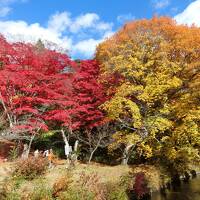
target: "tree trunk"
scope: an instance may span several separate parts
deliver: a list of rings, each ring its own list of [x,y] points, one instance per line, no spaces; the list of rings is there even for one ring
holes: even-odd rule
[[[68,140],[65,134],[63,129],[62,128],[61,132],[63,139],[63,140],[65,144],[64,149],[65,155],[67,159],[67,162],[70,163],[69,160],[69,152],[70,154],[69,149],[70,151],[69,147],[70,148]]]
[[[63,140],[65,144],[65,145],[69,145],[68,140],[65,134],[63,129],[62,128],[61,132],[63,139]]]
[[[129,157],[130,155],[129,154],[131,147],[132,149],[133,144],[129,144],[131,145],[127,145],[123,153],[123,156],[122,165],[127,165],[128,163]]]
[[[97,148],[95,148],[90,154],[89,161],[88,159],[88,164],[90,164],[94,154]]]
[[[32,136],[28,146],[26,158],[28,158],[30,153],[31,146],[36,134],[35,132],[33,135],[34,136]]]
[[[75,162],[76,164],[77,160],[78,154],[77,156],[78,152],[77,153],[78,149],[78,145],[79,141],[77,140],[76,139],[74,146],[74,150],[73,148],[74,152],[74,155]]]
[[[0,91],[0,97],[2,105],[7,116],[9,123],[11,129],[13,126],[13,124],[10,114],[9,114],[3,99],[3,97],[1,93]]]
[[[122,165],[127,165],[128,163],[128,161],[129,157],[124,157],[122,161]]]
[[[102,139],[101,137],[95,147],[91,152],[88,163],[90,164],[91,161],[95,152],[98,148]]]

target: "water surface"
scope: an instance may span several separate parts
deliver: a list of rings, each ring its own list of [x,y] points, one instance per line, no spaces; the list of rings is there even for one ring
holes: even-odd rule
[[[166,189],[166,194],[162,194],[158,192],[153,194],[152,196],[152,200],[200,200],[200,176],[196,177],[197,178],[192,179],[187,183],[182,182],[180,187],[177,187],[170,190]]]

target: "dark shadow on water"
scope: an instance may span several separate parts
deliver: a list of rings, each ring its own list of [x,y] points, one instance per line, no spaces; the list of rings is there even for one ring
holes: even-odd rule
[[[180,185],[178,184],[170,188],[171,187],[166,187],[165,190],[158,192],[152,194],[152,196],[151,200],[200,200],[200,177],[198,176],[195,178],[191,179],[188,181],[181,181]]]
[[[129,191],[128,194],[129,200],[137,200],[139,199],[135,196],[134,191]],[[151,200],[151,198],[150,194],[148,194],[144,195],[141,199],[140,197],[140,200]]]

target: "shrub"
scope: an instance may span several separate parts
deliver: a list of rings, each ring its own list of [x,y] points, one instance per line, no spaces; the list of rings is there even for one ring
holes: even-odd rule
[[[53,200],[52,193],[51,194],[51,189],[43,184],[39,184],[38,186],[34,187],[34,190],[33,191],[28,198],[28,199],[33,200]]]
[[[0,199],[3,200],[5,199],[6,200],[21,200],[20,195],[15,191],[10,191],[12,192],[8,193],[4,199]]]
[[[100,180],[99,176],[95,173],[85,174],[87,173],[82,172],[80,175],[80,179],[78,185],[80,189],[86,193],[91,192],[93,195],[94,193],[94,200],[102,200],[106,199],[106,189],[104,185],[100,182]],[[84,192],[83,195],[84,197]]]
[[[161,185],[160,178],[161,174],[158,169],[153,166],[147,165],[141,165],[137,167],[135,167],[133,168],[131,173],[130,171],[126,176],[122,177],[122,181],[120,182],[127,188],[126,192],[127,190],[128,199],[140,199],[142,198],[147,199],[145,198],[149,199],[150,193],[151,191],[155,191],[159,189],[160,183]]]
[[[105,184],[107,192],[106,197],[107,195],[107,200],[128,200],[128,197],[126,193],[127,188],[123,185],[122,186],[119,182],[118,184],[116,183],[106,183],[106,186]]]
[[[19,200],[53,200],[54,198],[52,196],[52,192],[51,188],[47,185],[46,181],[45,181],[41,178],[40,178],[35,181],[34,182],[34,186],[30,191],[30,187],[27,191],[27,189],[25,189],[20,192],[22,192],[21,199]]]
[[[132,171],[125,174],[120,178],[120,182],[118,188],[113,186],[110,193],[113,193],[113,195],[119,191],[118,193],[119,195],[121,190],[122,194],[122,199],[136,199],[147,198],[148,200],[151,191],[154,191],[159,189],[160,181],[159,179],[160,175],[159,170],[152,166],[144,165],[140,165],[142,166],[134,167]],[[118,198],[113,197],[109,199],[117,199],[121,200],[118,196]]]
[[[9,182],[7,181],[9,180],[5,180],[1,182],[0,185],[0,199],[5,200],[7,196],[9,193],[10,192],[12,191],[13,185]]]
[[[12,161],[16,159],[17,159],[17,158],[19,154],[19,148],[15,146],[11,149],[10,149],[8,157],[10,161]]]
[[[40,175],[44,174],[44,173],[46,170],[48,165],[48,161],[44,158],[40,157],[37,158],[32,156],[27,159],[23,160],[21,159],[16,162],[15,169],[13,175],[17,176],[18,177],[23,177],[30,180]]]
[[[96,173],[92,173],[88,174],[81,172],[79,176],[78,180],[72,183],[72,182],[69,175],[67,178],[63,177],[54,184],[53,195],[54,197],[58,197],[59,200],[106,200],[106,194],[107,194],[105,186],[101,183],[99,178]]]
[[[133,190],[136,195],[138,199],[140,199],[146,195],[147,195],[151,192],[150,191],[148,187],[147,180],[146,182],[145,174],[143,172],[139,172],[141,173],[136,174],[135,178],[135,182],[133,186]]]
[[[129,191],[132,186],[134,182],[134,181],[133,177],[131,173],[124,173],[123,176],[120,177],[119,182],[113,183],[115,182],[110,182],[106,183],[107,195],[107,199],[110,200],[126,200],[130,199],[128,197],[127,191]]]
[[[17,192],[17,188],[18,189],[21,182],[21,181],[17,180],[19,179],[16,180],[12,178],[7,178],[1,183],[0,188],[0,199],[3,200],[20,200],[20,196]]]
[[[74,188],[71,188],[66,192],[61,193],[58,199],[61,200],[95,200],[95,196],[93,192],[86,189],[82,189],[73,187]]]
[[[61,177],[54,183],[53,188],[52,194],[54,198],[59,197],[62,192],[68,191],[71,186],[71,185],[73,182],[72,178],[72,174],[68,173],[66,174]]]
[[[160,169],[157,168],[157,167],[149,165],[140,165],[138,166],[133,168],[131,173],[129,174],[133,177],[137,177],[135,176],[139,173],[143,173],[146,181],[147,183],[147,187],[151,189],[151,191],[155,191],[159,190],[160,186],[161,184],[162,186],[161,178],[161,174],[162,176]]]

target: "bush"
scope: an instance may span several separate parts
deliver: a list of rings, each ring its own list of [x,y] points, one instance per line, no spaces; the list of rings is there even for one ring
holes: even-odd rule
[[[80,190],[80,188],[76,188],[75,187],[71,188],[66,192],[61,193],[58,199],[61,200],[96,200],[95,197],[94,193],[91,191],[86,190],[88,189],[84,189]]]
[[[38,184],[36,187],[35,185],[33,192],[25,199],[28,200],[26,199],[30,200],[28,199],[33,200],[53,200],[52,193],[51,189],[43,184],[42,183]]]
[[[18,195],[17,190],[22,182],[22,180],[10,178],[5,179],[1,184],[0,187],[0,200],[19,200],[21,199],[19,193]]]
[[[18,158],[19,152],[19,148],[15,146],[11,149],[10,149],[8,157],[10,161],[12,161]]]
[[[149,194],[150,194],[150,189],[148,187],[147,181],[145,177],[145,174],[142,172],[138,173],[137,173],[135,177],[135,182],[133,186],[133,190],[136,195],[138,199],[140,199]]]
[[[94,200],[102,200],[106,199],[106,189],[104,185],[100,182],[100,180],[99,176],[95,173],[91,173],[87,175],[86,173],[82,172],[80,175],[80,179],[78,183],[78,185],[80,189],[83,193],[83,199],[87,197],[86,194],[91,193],[91,196],[94,195]]]
[[[87,174],[83,172],[79,175],[79,177],[78,181],[72,182],[71,176],[63,177],[57,181],[54,185],[53,190],[53,195],[54,197],[58,197],[59,200],[106,200],[106,194],[107,194],[105,186],[101,183],[100,184],[99,177],[94,173]]]
[[[108,199],[111,200],[119,200],[136,199],[140,199],[145,198],[143,199],[149,198],[150,192],[151,191],[159,189],[159,187],[158,189],[160,183],[159,178],[159,173],[157,169],[152,166],[148,166],[142,165],[138,167],[134,167],[131,172],[129,172],[120,177],[120,180],[119,185],[115,184],[112,185],[114,186],[109,186],[107,187],[110,192],[108,192]]]
[[[106,197],[107,195],[107,200],[128,200],[128,197],[126,193],[127,189],[124,185],[113,183],[108,183],[104,186],[106,186],[107,193]]]
[[[145,198],[143,199],[149,198],[151,191],[157,191],[159,188],[161,184],[160,178],[161,174],[158,169],[153,166],[147,165],[141,165],[137,167],[135,167],[133,168],[131,173],[130,171],[126,176],[122,177],[122,181],[120,182],[128,189],[126,189],[128,197],[128,199],[140,199]]]
[[[128,192],[132,186],[134,182],[132,174],[128,173],[124,173],[124,175],[120,177],[119,182],[117,183],[110,182],[106,183],[107,195],[107,199],[110,200],[128,200]]]
[[[68,176],[68,181],[66,181],[67,177],[66,179],[60,178],[62,179],[57,182],[60,184],[54,184],[57,185],[62,185],[63,190],[59,192],[59,195],[57,196],[59,200],[128,200],[128,197],[126,193],[128,188],[130,179],[127,178],[127,176],[122,178],[121,179],[119,183],[108,183],[104,184],[100,182],[100,180],[99,176],[95,173],[89,173],[81,172],[77,181],[72,183]]]
[[[147,184],[147,187],[151,189],[151,191],[156,191],[160,189],[160,185],[162,185],[161,179],[160,179],[162,174],[161,173],[160,169],[156,168],[155,166],[147,165],[140,165],[138,166],[133,168],[131,173],[129,174],[133,177],[137,177],[135,176],[139,173],[143,173]]]
[[[46,158],[38,157],[39,158],[33,157],[32,156],[27,159],[23,160],[21,159],[16,162],[15,169],[13,175],[19,177],[24,177],[25,179],[29,179],[29,180],[33,179],[38,176],[44,174],[48,166],[48,162]]]
[[[64,175],[60,178],[54,183],[53,188],[52,194],[54,198],[59,197],[61,193],[69,190],[71,186],[71,185],[73,182],[72,178],[72,174],[68,173]]]
[[[0,199],[3,200],[21,200],[20,195],[16,192],[14,191],[12,191],[5,196],[7,197]]]

